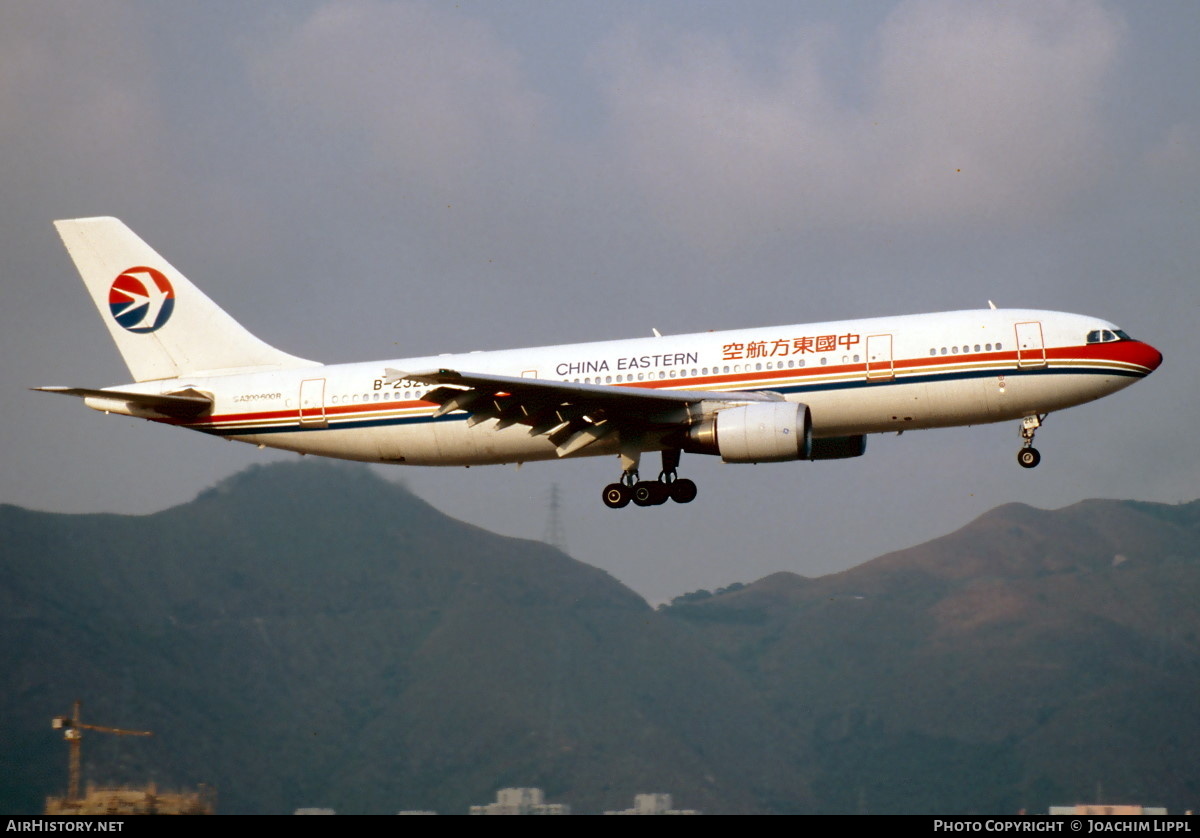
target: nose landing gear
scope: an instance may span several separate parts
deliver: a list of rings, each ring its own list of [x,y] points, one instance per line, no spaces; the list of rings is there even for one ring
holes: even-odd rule
[[[1018,451],[1017,458],[1019,464],[1025,468],[1035,468],[1040,462],[1041,456],[1037,449],[1032,447],[1036,430],[1039,428],[1047,414],[1028,416],[1024,418],[1020,430],[1020,434],[1023,440],[1023,447]]]

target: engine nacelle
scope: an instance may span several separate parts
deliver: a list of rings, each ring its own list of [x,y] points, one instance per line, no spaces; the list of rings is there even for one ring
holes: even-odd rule
[[[750,404],[721,410],[711,417],[689,429],[686,450],[696,453],[719,454],[726,463],[754,463],[791,461],[810,458],[812,449],[811,424],[810,413],[807,405],[781,401]]]
[[[809,459],[816,460],[851,458],[861,456],[865,453],[866,435],[852,435],[839,437],[819,438],[812,441],[811,451]]]

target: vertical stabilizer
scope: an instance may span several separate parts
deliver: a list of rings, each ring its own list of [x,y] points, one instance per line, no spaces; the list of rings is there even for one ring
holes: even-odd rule
[[[196,375],[315,366],[320,365],[288,354],[269,346],[245,329],[118,219],[107,217],[55,221],[55,226],[136,382]]]

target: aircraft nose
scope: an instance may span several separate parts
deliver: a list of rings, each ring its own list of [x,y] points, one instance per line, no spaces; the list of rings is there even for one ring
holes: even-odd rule
[[[1138,342],[1135,354],[1134,362],[1152,372],[1160,366],[1163,360],[1163,355],[1158,350],[1146,343]]]

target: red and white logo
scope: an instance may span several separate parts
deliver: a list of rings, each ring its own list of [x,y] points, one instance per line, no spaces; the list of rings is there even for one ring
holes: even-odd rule
[[[172,314],[175,300],[175,291],[167,279],[159,270],[142,266],[126,269],[112,283],[109,293],[109,307],[114,318],[123,328],[136,333],[147,333],[155,331],[166,323]]]

